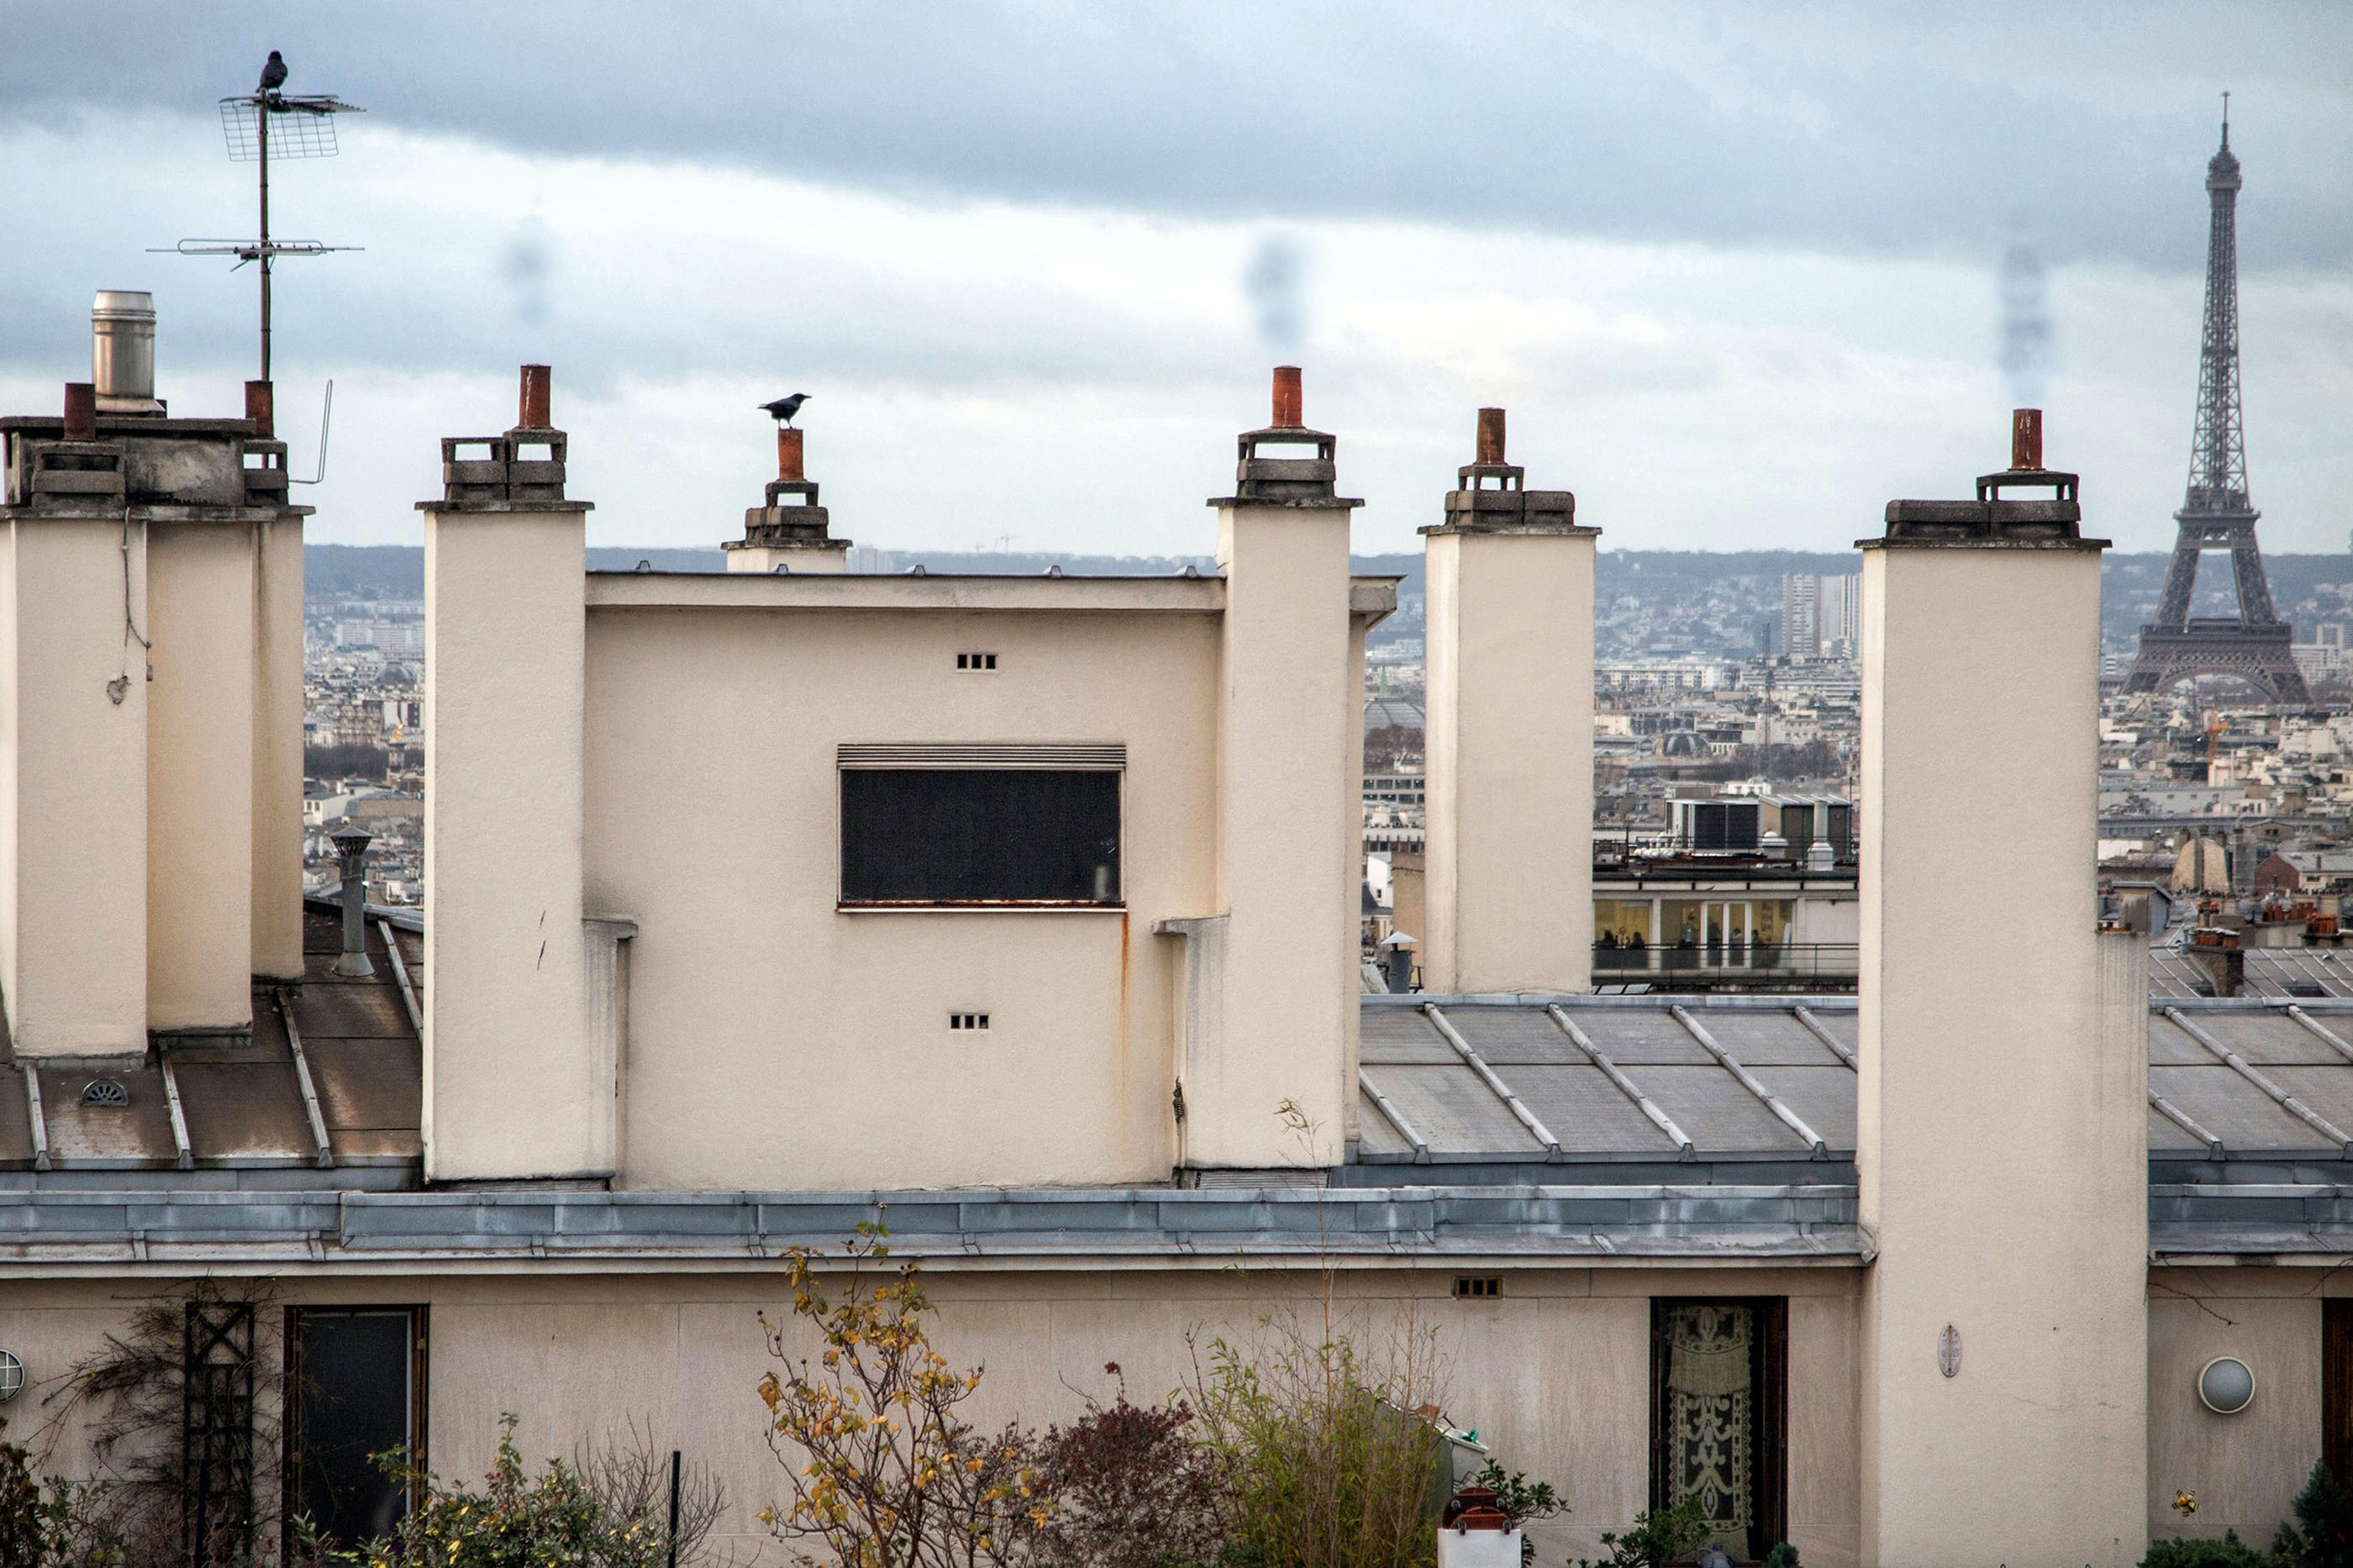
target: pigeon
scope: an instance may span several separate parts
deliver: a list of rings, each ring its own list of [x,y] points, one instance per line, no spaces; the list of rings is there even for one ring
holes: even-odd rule
[[[788,396],[760,405],[762,411],[769,413],[782,425],[789,425],[809,395],[806,394],[797,393]]]
[[[288,79],[288,68],[281,53],[273,49],[269,54],[259,80],[259,91],[272,92],[283,86]]]

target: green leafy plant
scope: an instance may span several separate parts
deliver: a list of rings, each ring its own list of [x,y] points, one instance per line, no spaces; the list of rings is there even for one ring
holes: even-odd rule
[[[2272,1556],[2281,1568],[2353,1568],[2353,1496],[2338,1484],[2323,1461],[2316,1462],[2305,1486],[2293,1503],[2294,1521],[2282,1523],[2272,1545]]]
[[[408,1484],[418,1500],[391,1535],[349,1550],[320,1541],[306,1521],[294,1521],[295,1561],[325,1568],[409,1568],[427,1563],[440,1568],[667,1568],[673,1547],[668,1515],[667,1466],[647,1443],[595,1451],[570,1463],[552,1458],[538,1477],[530,1476],[513,1439],[518,1418],[504,1415],[496,1456],[479,1490],[448,1485],[396,1452],[377,1457],[382,1468]],[[724,1505],[723,1495],[700,1469],[683,1493],[676,1559],[681,1563],[701,1563],[706,1536]]]
[[[1192,1377],[1185,1392],[1225,1480],[1228,1561],[1255,1568],[1425,1568],[1435,1560],[1435,1514],[1447,1489],[1441,1479],[1442,1440],[1421,1410],[1435,1408],[1438,1361],[1433,1336],[1411,1328],[1369,1352],[1343,1332],[1311,1331],[1291,1315],[1264,1320],[1246,1346],[1219,1339],[1197,1349]]]
[[[2269,1568],[2274,1560],[2269,1554],[2243,1543],[2233,1531],[2227,1530],[2221,1539],[2178,1537],[2168,1541],[2151,1541],[2139,1568]]]
[[[1802,1568],[1798,1549],[1787,1541],[1777,1543],[1763,1559],[1762,1568]]]
[[[1638,1513],[1632,1526],[1624,1533],[1602,1532],[1600,1544],[1610,1549],[1608,1556],[1599,1560],[1577,1559],[1574,1568],[1657,1568],[1690,1558],[1709,1538],[1711,1531],[1702,1500],[1696,1494],[1670,1508]]]
[[[787,1254],[794,1323],[762,1323],[776,1366],[757,1385],[769,1415],[768,1442],[793,1490],[789,1504],[763,1510],[759,1518],[807,1563],[839,1563],[844,1568],[971,1568],[1016,1561],[1052,1513],[1035,1465],[1034,1439],[1012,1426],[995,1436],[984,1436],[957,1412],[980,1386],[982,1368],[955,1369],[931,1346],[925,1323],[933,1310],[913,1262],[876,1270],[888,1255],[883,1226],[861,1224],[860,1238],[846,1247],[844,1278],[829,1285],[804,1248]],[[796,1352],[810,1332],[818,1342],[816,1361]],[[802,1542],[823,1547],[822,1557],[797,1550]]]

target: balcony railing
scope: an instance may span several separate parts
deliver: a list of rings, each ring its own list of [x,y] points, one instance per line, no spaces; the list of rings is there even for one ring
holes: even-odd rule
[[[1851,986],[1859,974],[1859,948],[1853,943],[1772,943],[1735,940],[1686,946],[1669,945],[1635,947],[1595,944],[1592,974],[1596,984],[1655,984],[1682,987],[1714,985],[1763,988],[1784,984],[1810,987]]]

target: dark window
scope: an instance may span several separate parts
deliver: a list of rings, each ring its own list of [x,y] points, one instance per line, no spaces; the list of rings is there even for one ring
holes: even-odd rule
[[[407,1487],[376,1462],[377,1455],[406,1450],[414,1464],[422,1460],[423,1309],[294,1309],[290,1314],[289,1514],[305,1516],[326,1536],[350,1548],[390,1532],[410,1506]]]
[[[2323,1388],[2323,1458],[2339,1485],[2353,1484],[2353,1298],[2332,1298],[2324,1300]]]
[[[1697,1493],[1710,1524],[1712,1541],[1736,1558],[1758,1561],[1785,1538],[1786,1300],[1752,1298],[1724,1300],[1654,1299],[1652,1305],[1652,1357],[1651,1503],[1653,1509],[1671,1507]]]
[[[1693,847],[1699,849],[1750,849],[1758,845],[1758,805],[1752,802],[1735,803],[1710,803],[1696,805],[1692,810]]]
[[[1114,905],[1119,902],[1120,774],[1114,771],[1028,769],[845,769],[841,770],[841,901],[851,904],[982,904],[997,902]]]

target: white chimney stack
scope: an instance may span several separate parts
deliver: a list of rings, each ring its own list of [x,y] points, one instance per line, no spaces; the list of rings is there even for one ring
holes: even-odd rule
[[[1474,462],[1459,469],[1460,489],[1446,497],[1444,522],[1420,530],[1426,541],[1426,878],[1424,989],[1432,992],[1586,991],[1590,986],[1594,571],[1598,529],[1576,526],[1573,494],[1524,489],[1524,468],[1506,463],[1504,409],[1480,409]]]
[[[2147,1531],[2147,954],[2137,933],[2101,931],[2095,891],[2100,556],[2106,542],[2081,538],[2075,476],[2042,468],[2038,415],[2021,410],[2012,468],[1979,479],[1975,500],[1890,502],[1884,537],[1864,541],[1858,1164],[1861,1219],[1876,1249],[1862,1301],[1861,1554],[1864,1563],[2103,1562],[2137,1553]],[[1990,841],[1982,828],[1985,802],[2000,801],[2004,830]]]

